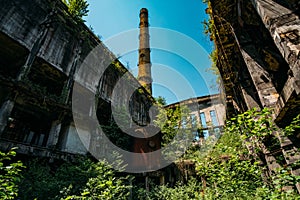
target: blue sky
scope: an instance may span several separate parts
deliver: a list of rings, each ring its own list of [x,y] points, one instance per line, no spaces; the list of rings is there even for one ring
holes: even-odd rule
[[[88,0],[90,11],[88,17],[85,18],[86,22],[108,47],[114,54],[119,56],[122,63],[129,68],[132,73],[137,76],[138,51],[138,34],[139,14],[140,8],[147,8],[149,12],[151,54],[153,85],[153,97],[161,96],[165,97],[168,103],[173,103],[184,99],[216,93],[218,88],[215,83],[216,77],[206,70],[212,65],[207,55],[213,50],[213,45],[209,38],[203,34],[203,20],[208,17],[205,12],[206,5],[201,0],[110,0]]]

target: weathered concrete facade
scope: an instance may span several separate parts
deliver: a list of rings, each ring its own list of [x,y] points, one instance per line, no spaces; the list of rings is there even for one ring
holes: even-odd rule
[[[146,125],[149,121],[149,109],[152,105],[153,99],[150,95],[115,57],[83,23],[77,22],[68,14],[66,6],[59,0],[33,0],[17,1],[1,0],[0,17],[0,144],[1,150],[6,150],[14,146],[19,146],[18,151],[25,154],[30,154],[55,158],[66,158],[73,154],[87,154],[87,148],[96,149],[98,136],[87,122],[79,126],[74,124],[74,117],[81,113],[72,113],[72,103],[73,85],[77,84],[82,94],[94,94],[94,106],[81,109],[88,110],[90,116],[95,115],[100,123],[106,125],[113,119],[112,114],[113,107],[117,105],[124,105],[129,107],[131,124]],[[84,78],[76,75],[85,62],[85,58],[97,46],[97,57],[94,64],[89,68],[92,72],[84,74]],[[125,89],[118,89],[118,93],[114,94],[115,85],[126,74],[127,85]],[[96,73],[101,73],[101,77],[94,77]]]
[[[300,77],[300,34],[299,1],[293,0],[286,0],[282,1],[274,0],[256,0],[246,1],[238,0],[234,1],[224,0],[220,1],[210,0],[208,11],[212,19],[210,28],[211,34],[211,39],[216,43],[216,64],[220,72],[225,85],[226,99],[228,106],[228,116],[256,107],[260,109],[264,107],[268,107],[274,110],[273,116],[276,123],[280,126],[284,126],[290,123],[292,119],[300,113],[300,89],[299,85]],[[296,134],[288,138],[284,137],[279,139],[282,144],[272,151],[265,151],[265,159],[270,169],[270,175],[273,169],[280,165],[276,162],[276,157],[281,154],[285,159],[284,164],[290,165],[300,159],[300,155],[298,149],[300,136]],[[292,173],[299,174],[300,170],[299,167],[294,169]],[[299,192],[300,187],[297,185]]]
[[[177,106],[187,106],[190,112],[188,122],[192,123],[192,127],[201,127],[203,133],[205,138],[211,136],[221,133],[221,129],[225,126],[226,112],[226,108],[223,102],[222,98],[220,94],[215,95],[205,96],[183,100],[184,101],[174,103],[167,106],[164,108],[174,108]],[[194,133],[195,136],[194,141],[198,143],[201,136],[199,138],[199,134],[196,130]]]
[[[299,113],[298,99],[299,91],[299,60],[298,30],[300,25],[297,1],[288,1],[258,0],[256,1],[247,2],[237,1],[234,3],[227,1],[211,1],[208,11],[211,15],[214,22],[211,28],[214,32],[213,38],[216,44],[218,57],[217,64],[225,85],[228,102],[236,105],[236,110],[244,110],[255,107],[261,108],[266,107],[276,108],[275,115],[276,123],[284,125]]]

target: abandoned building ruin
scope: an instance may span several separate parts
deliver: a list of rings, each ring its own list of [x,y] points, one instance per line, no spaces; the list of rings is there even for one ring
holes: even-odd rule
[[[213,94],[215,95],[210,95],[192,98],[191,98],[165,106],[166,109],[171,109],[177,106],[187,106],[190,112],[189,115],[192,126],[195,130],[193,131],[194,139],[194,144],[202,142],[201,140],[210,136],[216,135],[219,137],[225,124],[226,114],[226,108],[223,102],[223,97],[219,94]],[[201,129],[201,133],[198,132],[196,127],[200,125]]]
[[[2,0],[1,4],[0,25],[0,80],[0,149],[6,151],[12,147],[18,147],[17,152],[21,154],[46,157],[53,159],[59,159],[70,160],[76,154],[87,154],[89,149],[99,149],[99,134],[93,132],[87,123],[79,127],[74,125],[74,116],[78,117],[78,113],[72,114],[72,89],[75,83],[83,95],[96,94],[96,110],[90,107],[84,108],[90,116],[95,115],[101,125],[109,125],[112,120],[112,96],[113,90],[120,77],[127,73],[127,87],[139,88],[130,95],[125,89],[116,94],[123,98],[114,98],[120,101],[128,99],[131,123],[143,126],[149,122],[149,109],[152,105],[154,100],[150,92],[145,89],[138,82],[108,49],[84,24],[73,19],[69,13],[67,7],[59,0],[32,0],[18,1]],[[97,46],[99,53],[96,63],[91,70],[99,70],[97,64],[108,65],[99,82],[87,83],[75,76],[85,58]],[[148,141],[140,139],[136,141],[132,139],[129,150],[136,151],[137,144],[146,151],[152,151],[160,147],[160,144],[149,146]],[[85,139],[81,140],[77,133],[78,129]],[[146,47],[140,51],[150,51]],[[146,63],[140,60],[140,65]],[[154,142],[159,143],[158,138]],[[87,79],[91,75],[87,74]]]
[[[211,18],[208,28],[211,34],[211,40],[215,42],[216,49],[212,56],[215,60],[216,66],[219,70],[224,84],[227,104],[227,113],[229,117],[252,108],[262,108],[267,107],[273,109],[273,118],[278,126],[283,127],[287,125],[299,114],[300,108],[300,23],[299,0],[255,0],[247,1],[237,0],[233,1],[229,0],[209,0],[207,11]],[[299,148],[300,144],[300,136],[298,132],[294,135],[289,137],[279,137],[280,145],[270,151],[264,150],[264,158],[269,167],[269,173],[272,175],[278,166],[288,165],[288,166],[300,160]],[[292,173],[296,175],[300,175],[300,171],[299,167],[294,167]],[[285,160],[281,162],[276,158],[281,155]],[[300,191],[300,185],[297,184],[298,191]]]
[[[142,126],[149,124],[149,110],[153,104],[150,54],[147,9],[142,9],[140,13],[140,36],[138,80],[133,77],[117,58],[84,24],[73,19],[61,0],[27,0],[19,1],[1,0],[0,12],[0,150],[6,151],[12,147],[18,147],[19,154],[46,157],[52,159],[72,160],[73,156],[78,154],[85,155],[91,149],[98,151],[100,138],[98,133],[91,131],[88,123],[75,127],[72,105],[73,87],[76,83],[82,95],[96,94],[96,106],[83,108],[89,116],[96,116],[101,125],[108,125],[112,122],[113,91],[118,80],[125,74],[130,89],[139,88],[130,95],[127,90],[120,89],[122,98],[118,98],[120,105],[128,103],[130,114],[130,123]],[[235,0],[209,0],[207,12],[211,17],[210,29],[211,39],[215,42],[216,50],[213,55],[224,84],[227,107],[227,118],[252,108],[274,108],[273,117],[278,126],[285,127],[300,112],[300,75],[299,71],[300,59],[300,35],[299,2],[295,0],[253,0],[249,1]],[[300,144],[300,136],[296,134],[289,137],[279,137],[280,145],[275,149],[264,151],[264,158],[269,168],[270,176],[279,165],[290,165],[300,160],[299,148]],[[87,56],[96,46],[101,53],[92,69],[98,71],[97,64],[108,66],[98,82],[87,83],[75,76]],[[130,140],[130,150],[137,153],[154,151],[160,148],[160,140],[159,135],[153,138]],[[280,154],[286,159],[280,164],[276,158]],[[85,139],[84,145],[77,132],[78,128]],[[293,173],[300,176],[300,168],[293,168]],[[136,161],[138,165],[144,165],[145,161]],[[129,102],[121,102],[125,98]],[[200,103],[204,98],[198,98]],[[81,113],[74,113],[77,117]],[[296,186],[300,191],[300,184]]]

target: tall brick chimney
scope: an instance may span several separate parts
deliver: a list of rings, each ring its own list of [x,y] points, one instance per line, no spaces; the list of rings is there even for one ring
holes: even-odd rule
[[[138,80],[142,86],[146,88],[147,91],[151,94],[152,94],[152,86],[151,67],[150,54],[149,31],[148,26],[149,28],[148,17],[148,11],[145,7],[140,10],[140,22],[139,26],[140,30],[139,41],[139,49],[138,76]]]

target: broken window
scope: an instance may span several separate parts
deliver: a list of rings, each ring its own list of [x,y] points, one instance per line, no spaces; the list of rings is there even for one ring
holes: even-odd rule
[[[45,147],[47,143],[49,132],[50,132],[51,124],[53,120],[48,117],[41,112],[31,111],[30,107],[24,110],[25,105],[19,106],[17,104],[13,110],[7,124],[1,137],[8,140],[22,143],[32,145],[41,146]]]
[[[211,110],[210,113],[211,118],[212,122],[212,125],[215,126],[219,126],[218,120],[216,115],[216,111],[215,110]]]
[[[207,128],[206,118],[204,112],[201,112],[200,115],[200,119],[202,128]]]

